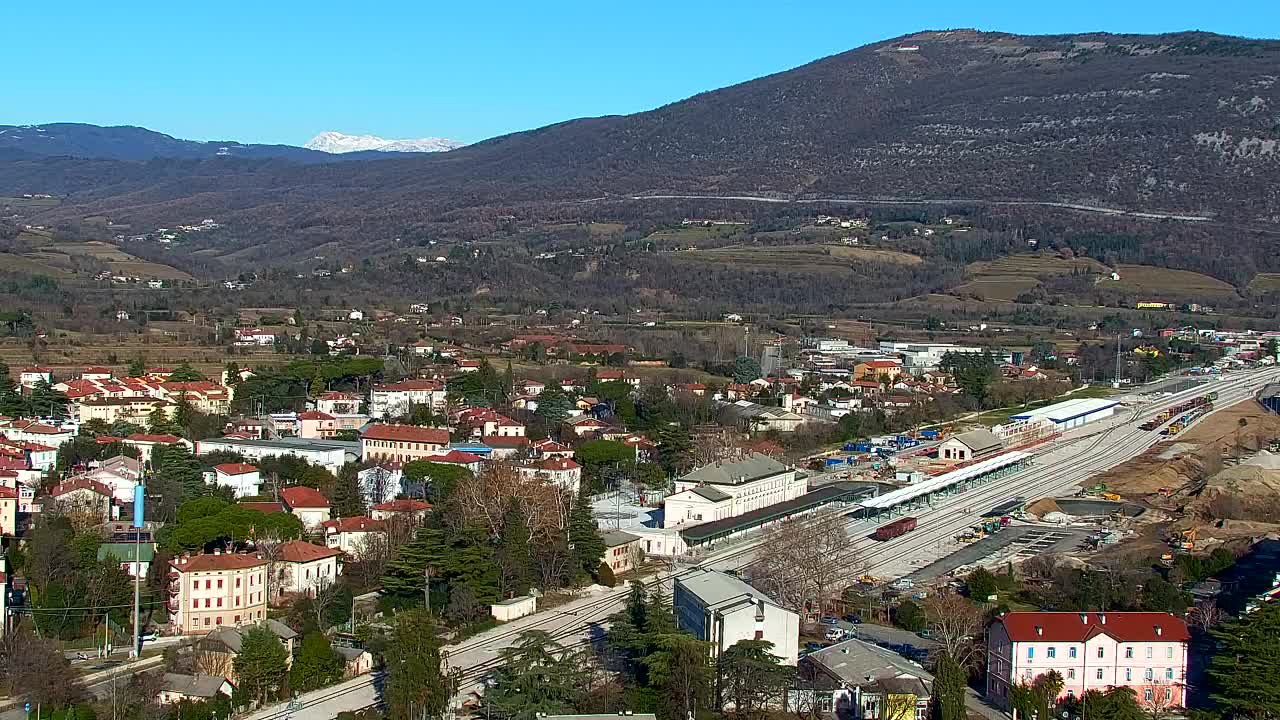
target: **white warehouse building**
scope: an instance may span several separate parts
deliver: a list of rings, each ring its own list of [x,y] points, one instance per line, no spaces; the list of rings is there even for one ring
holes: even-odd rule
[[[1046,407],[1010,416],[1011,421],[1031,421],[1043,419],[1051,421],[1059,432],[1082,426],[1114,415],[1118,402],[1102,398],[1080,398],[1057,403]]]
[[[736,577],[722,572],[701,568],[696,568],[680,574],[675,580],[672,600],[678,628],[711,645],[712,659],[717,658],[727,649],[742,640],[765,640],[773,643],[772,653],[780,657],[783,664],[795,666],[798,660],[799,630],[799,614],[779,606],[773,599]]]

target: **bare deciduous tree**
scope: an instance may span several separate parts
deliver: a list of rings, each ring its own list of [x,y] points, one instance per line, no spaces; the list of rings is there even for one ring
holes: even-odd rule
[[[838,513],[816,517],[799,517],[782,521],[765,530],[758,551],[756,563],[752,565],[752,582],[782,605],[804,616],[807,610],[819,614],[823,613],[831,600],[860,574],[862,563],[853,548],[853,539],[848,535],[843,518]]]
[[[513,464],[500,462],[490,464],[472,481],[463,483],[459,489],[463,513],[468,521],[481,524],[494,538],[501,534],[505,515],[513,500],[519,504],[524,513],[529,541],[563,529],[568,510],[562,489],[554,483],[543,479],[522,477]]]
[[[933,638],[942,646],[942,650],[963,667],[968,667],[976,661],[980,653],[979,643],[975,642],[975,637],[981,626],[981,612],[975,604],[959,594],[945,590],[930,597],[923,603],[927,624]]]

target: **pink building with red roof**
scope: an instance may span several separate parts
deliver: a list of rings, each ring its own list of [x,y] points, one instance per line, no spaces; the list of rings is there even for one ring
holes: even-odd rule
[[[1124,686],[1132,688],[1141,704],[1185,708],[1189,633],[1185,620],[1164,612],[1009,612],[993,620],[988,628],[987,698],[1000,707],[1008,707],[1010,689],[1016,684],[1030,684],[1039,676],[1055,670],[1064,678],[1062,697],[1081,697],[1085,691]]]

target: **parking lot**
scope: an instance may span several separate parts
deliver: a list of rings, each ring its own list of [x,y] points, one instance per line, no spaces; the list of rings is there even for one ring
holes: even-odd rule
[[[909,579],[918,582],[927,582],[943,576],[960,567],[980,564],[997,556],[1016,561],[1040,554],[1069,552],[1078,549],[1089,535],[1088,531],[1075,528],[1062,528],[1042,526],[1021,526],[1015,525],[970,544],[908,575]]]

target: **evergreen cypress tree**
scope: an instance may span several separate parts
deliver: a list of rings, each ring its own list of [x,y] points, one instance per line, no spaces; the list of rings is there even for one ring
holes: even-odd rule
[[[577,497],[570,511],[568,533],[576,562],[575,567],[590,575],[596,572],[606,549],[605,545],[599,534],[591,509],[590,498],[581,492]]]
[[[441,530],[424,527],[417,531],[413,540],[401,548],[394,558],[388,562],[383,579],[383,589],[386,593],[406,597],[421,595],[426,581],[425,572],[428,567],[433,568],[433,574],[437,574],[446,556],[446,547]]]
[[[531,576],[532,561],[528,538],[527,520],[519,501],[513,498],[509,503],[504,516],[497,554],[498,563],[501,570],[502,589],[507,592],[524,593]]]
[[[365,500],[359,484],[356,465],[349,463],[341,468],[331,489],[329,498],[333,514],[337,517],[354,517],[363,515],[366,511]]]

